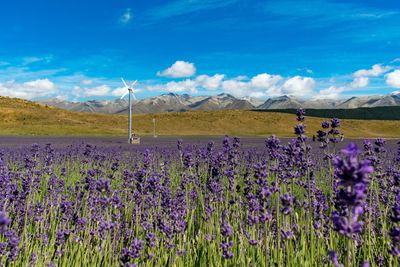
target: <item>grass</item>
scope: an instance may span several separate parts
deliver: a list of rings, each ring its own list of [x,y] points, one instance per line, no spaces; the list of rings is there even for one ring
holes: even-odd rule
[[[275,112],[267,112],[232,110],[225,111],[196,111],[133,115],[133,126],[139,135],[153,135],[153,129],[152,118],[156,117],[156,129],[157,135],[240,135],[244,136],[248,135],[261,136],[274,134],[278,136],[293,136],[293,127],[295,120],[295,115]],[[43,135],[52,136],[79,135],[96,136],[125,135],[127,131],[127,115],[114,115],[72,112],[24,100],[5,97],[0,97],[0,135]],[[395,138],[400,136],[400,121],[372,120],[342,120],[341,130],[349,137],[353,138],[370,137]],[[324,119],[309,117],[307,121],[307,133],[315,133]]]

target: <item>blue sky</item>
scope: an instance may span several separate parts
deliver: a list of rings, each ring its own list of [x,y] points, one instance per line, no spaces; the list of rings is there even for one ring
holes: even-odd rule
[[[72,100],[101,99],[114,99],[123,93],[120,80],[121,75],[128,80],[138,80],[136,96],[140,98],[171,92],[199,95],[210,95],[224,92],[243,97],[249,96],[266,98],[286,94],[302,98],[339,98],[357,95],[385,94],[400,91],[400,4],[392,1],[279,0],[275,1],[239,0],[175,0],[165,1],[101,0],[91,1],[39,0],[33,1],[11,0],[1,3],[0,30],[0,95],[4,95],[32,99],[60,97]]]

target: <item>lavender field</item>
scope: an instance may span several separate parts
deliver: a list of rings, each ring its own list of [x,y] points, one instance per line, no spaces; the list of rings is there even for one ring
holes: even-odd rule
[[[347,140],[341,136],[339,119],[322,122],[319,133],[307,133],[304,111],[298,110],[294,139],[237,137],[211,138],[145,138],[141,146],[129,146],[124,138],[28,138],[0,137],[0,266],[400,266],[400,150],[397,140]]]

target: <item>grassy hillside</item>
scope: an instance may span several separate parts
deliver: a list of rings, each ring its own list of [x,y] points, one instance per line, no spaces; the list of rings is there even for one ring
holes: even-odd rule
[[[225,134],[234,135],[268,135],[275,134],[279,136],[292,136],[293,127],[296,123],[295,115],[275,112],[241,111],[196,111],[190,112],[135,115],[133,119],[134,126],[140,135],[151,135],[153,130],[152,117],[156,118],[158,135],[221,135]],[[113,115],[82,113],[71,112],[19,99],[0,97],[0,135],[126,135],[127,115]],[[400,137],[400,121],[376,121],[346,120],[342,122],[342,129],[347,137]],[[322,118],[307,117],[307,130],[311,135],[319,128]]]

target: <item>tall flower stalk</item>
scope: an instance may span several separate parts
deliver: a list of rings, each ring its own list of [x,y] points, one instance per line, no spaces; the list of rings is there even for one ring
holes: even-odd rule
[[[332,220],[335,232],[336,231],[347,238],[347,266],[353,266],[354,252],[353,240],[355,240],[357,234],[362,232],[364,223],[362,219],[363,209],[364,203],[366,196],[369,179],[369,175],[374,171],[370,161],[359,159],[359,150],[356,144],[352,143],[342,150],[342,156],[337,156],[334,160],[335,175],[339,180],[339,189],[336,196],[336,209],[332,215]]]

